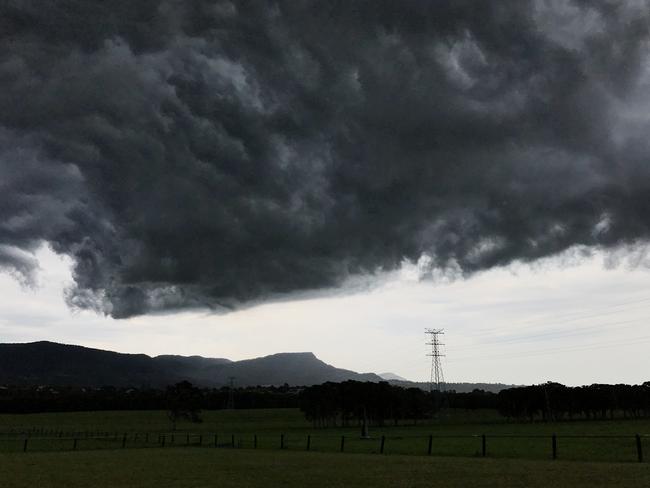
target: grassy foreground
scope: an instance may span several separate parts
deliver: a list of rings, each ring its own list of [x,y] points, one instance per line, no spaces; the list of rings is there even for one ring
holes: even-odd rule
[[[551,434],[558,434],[558,458],[562,460],[616,462],[636,462],[637,456],[634,433],[650,434],[650,419],[610,420],[545,423],[508,423],[491,411],[465,412],[450,412],[443,417],[414,425],[370,427],[371,440],[360,440],[359,427],[314,429],[297,409],[277,409],[273,410],[224,410],[203,412],[204,423],[180,423],[173,438],[170,424],[164,411],[121,411],[58,413],[19,415],[0,415],[0,452],[22,452],[25,437],[30,435],[28,451],[72,451],[74,439],[79,450],[120,448],[124,434],[129,436],[125,446],[131,448],[156,448],[161,434],[166,436],[166,447],[201,443],[206,449],[214,444],[214,434],[219,434],[219,443],[229,447],[231,436],[235,437],[236,448],[252,448],[255,437],[259,450],[279,449],[281,435],[286,450],[305,451],[307,435],[311,435],[311,450],[325,452],[340,451],[341,436],[345,436],[346,453],[368,454],[379,453],[381,436],[386,436],[385,454],[396,455],[405,454],[426,455],[429,434],[435,436],[432,446],[432,455],[475,457],[481,453],[481,434],[487,434],[487,457],[534,459],[544,460],[551,457]],[[642,437],[646,464],[650,459],[650,437]],[[94,435],[98,432],[109,437],[95,440],[87,439],[86,432]]]
[[[460,434],[559,434],[619,434],[650,433],[650,419],[623,420],[625,419],[542,423],[508,422],[493,410],[462,411],[450,410],[439,418],[421,421],[414,425],[409,421],[404,421],[396,426],[388,423],[381,427],[371,427],[371,434]],[[0,414],[0,433],[23,432],[33,429],[45,429],[81,432],[85,431],[150,432],[171,432],[171,424],[164,410],[146,411],[102,411],[23,414]],[[203,423],[180,422],[177,427],[181,432],[213,432],[247,434],[255,433],[272,435],[281,433],[294,434],[320,433],[334,435],[359,433],[359,427],[315,429],[298,409],[252,409],[248,410],[204,410],[201,414]]]
[[[149,449],[145,450],[128,450],[57,452],[0,455],[1,484],[4,488],[97,487],[161,488],[217,487],[267,487],[271,486],[304,487],[464,487],[553,487],[557,488],[604,487],[608,488],[650,486],[650,466],[641,464],[595,463],[545,461],[444,458],[433,458],[406,456],[382,456],[270,451],[184,449]]]

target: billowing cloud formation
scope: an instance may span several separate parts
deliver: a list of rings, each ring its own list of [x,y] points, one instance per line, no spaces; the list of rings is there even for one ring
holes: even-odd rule
[[[277,294],[335,286],[351,274],[398,268],[404,258],[442,268],[452,265],[465,272],[551,255],[575,245],[606,247],[645,241],[650,232],[650,76],[648,4],[636,2],[473,2],[341,1],[231,2],[155,0],[102,2],[97,0],[38,2],[7,0],[0,13],[0,266],[29,281],[37,265],[31,252],[44,241],[74,259],[75,286],[66,297],[73,306],[94,308],[117,317],[191,305],[232,306]]]

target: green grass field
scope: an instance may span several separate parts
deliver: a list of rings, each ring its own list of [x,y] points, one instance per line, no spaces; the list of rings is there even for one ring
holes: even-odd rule
[[[549,423],[506,423],[493,412],[453,412],[428,422],[415,425],[391,425],[370,428],[371,439],[360,439],[358,427],[314,429],[296,409],[203,411],[203,423],[180,423],[174,433],[164,411],[89,412],[0,416],[0,452],[23,451],[25,433],[29,433],[28,451],[78,450],[122,448],[123,434],[127,434],[127,447],[157,447],[164,433],[166,448],[187,444],[213,446],[216,433],[218,446],[230,446],[234,434],[236,447],[253,449],[256,436],[258,449],[279,449],[282,435],[284,449],[291,451],[301,451],[307,449],[307,435],[311,436],[310,451],[339,452],[341,444],[341,436],[345,436],[344,449],[348,453],[379,454],[382,436],[386,436],[384,454],[427,455],[429,435],[433,435],[432,455],[473,457],[482,455],[481,435],[487,435],[487,457],[504,458],[549,459],[551,455],[551,434],[558,434],[558,458],[564,460],[615,462],[633,462],[638,459],[634,434],[650,434],[650,420],[616,420]],[[643,437],[642,442],[646,457],[650,459],[650,437]],[[88,436],[102,438],[89,440]],[[593,436],[588,438],[570,436]]]
[[[124,487],[181,488],[214,486],[222,488],[237,487],[416,487],[500,487],[609,488],[650,486],[650,466],[630,463],[595,463],[498,459],[476,459],[433,457],[352,455],[328,453],[273,451],[188,449],[156,449],[0,454],[0,484],[5,488],[51,488]]]
[[[491,412],[452,412],[423,424],[371,427],[369,440],[360,439],[358,428],[314,429],[297,410],[264,410],[206,411],[200,424],[180,423],[174,433],[164,411],[91,412],[18,415],[0,415],[0,487],[112,487],[291,486],[420,486],[499,487],[512,486],[597,487],[650,486],[650,438],[642,438],[647,461],[639,464],[633,435],[650,433],[650,420],[579,421],[543,424],[508,423]],[[558,434],[558,460],[551,461],[551,433]],[[487,458],[481,458],[481,434],[487,434]],[[427,456],[428,435],[433,435],[432,456]],[[381,436],[386,436],[385,455],[379,454]],[[344,453],[340,453],[341,436],[345,436]],[[306,452],[307,435],[311,437],[310,452]],[[221,448],[214,448],[215,432]],[[279,449],[281,435],[284,439],[284,450]],[[499,435],[530,436],[526,437],[494,437]],[[230,449],[233,435],[237,449]],[[23,452],[26,437],[28,441],[28,452]],[[159,444],[164,434],[165,448]],[[126,448],[121,447],[126,433]],[[584,435],[601,437],[577,438]],[[256,436],[258,449],[253,449]]]

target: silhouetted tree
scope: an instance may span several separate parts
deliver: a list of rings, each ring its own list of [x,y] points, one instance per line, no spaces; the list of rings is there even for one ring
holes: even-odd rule
[[[167,388],[166,396],[168,412],[168,416],[172,424],[172,429],[176,431],[176,423],[180,420],[184,419],[196,423],[202,422],[200,414],[201,394],[200,390],[187,381],[183,381]]]

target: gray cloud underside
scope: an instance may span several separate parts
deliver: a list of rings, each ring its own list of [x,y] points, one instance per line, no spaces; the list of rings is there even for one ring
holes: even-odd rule
[[[326,2],[74,1],[33,2],[7,0],[0,10],[0,267],[29,281],[37,268],[32,252],[44,241],[74,259],[75,287],[66,294],[71,306],[91,308],[120,317],[183,306],[234,306],[278,294],[336,286],[352,274],[397,268],[403,260],[429,255],[435,267],[455,266],[465,274],[518,260],[529,261],[579,245],[604,248],[645,241],[650,231],[650,93],[648,4],[636,2],[394,2],[330,1]]]

